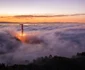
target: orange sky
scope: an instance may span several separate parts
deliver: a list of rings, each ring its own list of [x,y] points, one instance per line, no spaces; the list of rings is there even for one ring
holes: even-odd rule
[[[32,23],[41,22],[72,22],[85,23],[85,15],[79,15],[77,16],[63,16],[57,17],[59,16],[49,17],[20,17],[6,16],[0,17],[0,22],[34,22]]]

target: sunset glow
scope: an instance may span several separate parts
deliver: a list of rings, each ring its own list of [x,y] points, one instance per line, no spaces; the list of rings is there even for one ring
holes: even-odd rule
[[[85,8],[84,10],[85,4],[85,0],[0,0],[0,22],[23,22],[21,23],[26,22],[30,22],[34,23],[41,22],[74,22],[85,23]],[[48,16],[50,17],[33,17],[30,16],[29,18],[29,15],[33,15],[33,16],[35,15],[42,16],[40,15]],[[21,16],[22,17],[15,17],[15,15],[17,16],[21,15]],[[51,17],[50,16],[51,14],[52,16],[54,15],[54,16],[55,17]],[[23,17],[22,15],[24,15],[27,17]],[[75,14],[79,14],[80,15],[75,15]],[[55,15],[59,15],[57,16],[55,16]],[[28,18],[27,16],[28,15]],[[64,15],[66,16],[63,16]]]
[[[42,70],[70,70],[85,70],[85,0],[0,0],[0,70]]]
[[[26,41],[27,36],[26,33],[21,34],[23,33],[17,33],[16,35],[16,39],[17,37],[20,41],[25,43]]]
[[[8,17],[9,16],[4,17],[0,17],[0,22],[30,22],[34,23],[41,22],[78,22],[85,23],[85,15],[82,15],[78,16],[66,16],[56,17],[58,16],[50,17],[16,17],[10,16]]]

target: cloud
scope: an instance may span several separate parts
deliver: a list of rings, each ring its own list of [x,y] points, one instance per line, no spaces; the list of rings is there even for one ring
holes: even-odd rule
[[[82,24],[57,24],[53,25],[42,25],[30,26],[30,29],[29,26],[24,29],[27,31],[27,38],[28,42],[27,43],[23,43],[16,38],[11,31],[7,30],[6,31],[4,30],[5,31],[0,31],[0,63],[3,63],[11,65],[14,64],[25,64],[29,63],[26,61],[32,61],[32,60],[37,58],[40,57],[45,56],[49,56],[50,54],[54,56],[55,55],[61,56],[70,57],[73,55],[74,55],[78,52],[82,52],[85,51],[85,26],[84,24],[80,25]],[[29,33],[34,33],[34,35],[31,35],[29,38]],[[35,32],[36,32],[38,31],[38,34],[35,34]],[[17,30],[17,28],[15,32],[16,34]],[[37,30],[34,30],[34,28],[37,29]],[[28,32],[29,30],[30,32]],[[30,30],[31,28],[31,31]]]
[[[21,18],[30,17],[57,17],[70,16],[76,16],[85,15],[85,13],[81,13],[79,14],[70,14],[66,15],[62,14],[58,15],[19,15],[13,16],[17,18],[23,17]]]

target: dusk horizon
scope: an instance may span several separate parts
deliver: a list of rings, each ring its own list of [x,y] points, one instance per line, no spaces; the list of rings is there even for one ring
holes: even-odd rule
[[[85,70],[85,0],[0,0],[0,70]]]
[[[85,23],[85,10],[84,8],[85,4],[85,0],[0,0],[0,22],[77,22],[81,23],[79,22],[83,23],[81,22]],[[47,17],[49,18],[46,18]]]
[[[21,23],[26,22],[30,22],[34,23],[39,22],[72,22],[85,23],[85,14],[84,13],[82,14],[78,13],[80,14],[65,14],[55,15],[49,14],[51,15],[44,14],[46,15],[13,15],[9,16],[11,15],[6,16],[4,15],[5,16],[0,16],[0,22],[23,22]],[[24,20],[23,21],[23,19],[24,19]]]

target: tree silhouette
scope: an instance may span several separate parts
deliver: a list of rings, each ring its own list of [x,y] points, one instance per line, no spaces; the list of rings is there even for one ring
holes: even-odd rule
[[[16,64],[12,66],[7,66],[4,64],[0,64],[0,70],[85,70],[85,52],[81,52],[83,53],[77,53],[76,57],[77,56],[79,57],[73,58],[69,58],[58,56],[53,56],[51,55],[43,57],[37,58],[35,61],[34,59],[32,63],[29,63],[29,60],[27,65],[20,65]],[[81,56],[83,57],[80,57]]]

